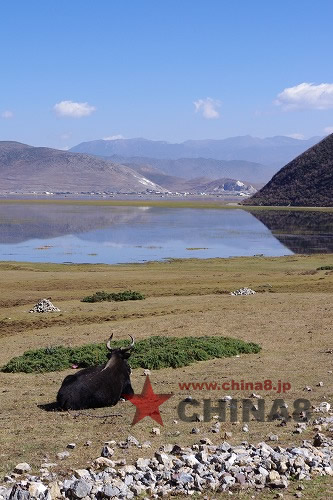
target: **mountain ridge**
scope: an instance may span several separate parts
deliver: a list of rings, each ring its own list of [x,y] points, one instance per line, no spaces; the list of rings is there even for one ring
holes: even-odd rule
[[[229,177],[221,180],[220,186],[211,185],[212,178],[187,179],[168,175],[151,166],[133,166],[112,162],[110,158],[106,159],[101,157],[80,153],[76,153],[43,147],[36,147],[13,141],[1,141],[0,146],[0,191],[5,192],[52,194],[130,193],[135,194],[150,192],[163,193],[170,191],[177,193],[190,191],[195,194],[203,189],[202,184],[212,188],[213,193],[223,194],[225,190],[230,191],[244,191],[248,194],[253,192],[252,186],[245,183],[239,184],[239,180]]]
[[[289,161],[319,141],[321,137],[315,137],[305,140],[297,139],[286,136],[276,136],[269,138],[258,138],[247,135],[221,139],[188,140],[181,143],[170,143],[166,141],[154,141],[142,138],[106,140],[102,139],[83,142],[71,148],[71,152],[83,152],[100,156],[110,156],[115,155],[129,157],[146,157],[159,159],[202,158],[221,160],[241,160],[250,161],[280,168]]]
[[[278,172],[274,176],[264,187],[249,199],[244,202],[246,205],[307,206],[322,206],[324,207],[333,206],[333,134],[330,134],[317,144],[311,147],[306,151],[298,156],[286,165]]]

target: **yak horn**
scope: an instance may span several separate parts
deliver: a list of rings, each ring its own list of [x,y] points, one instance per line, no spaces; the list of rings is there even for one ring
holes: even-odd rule
[[[111,341],[113,337],[113,333],[112,333],[106,345],[108,350],[112,350],[111,345]]]
[[[131,339],[131,343],[128,347],[122,348],[122,351],[125,352],[129,350],[133,349],[133,348],[135,344],[134,338],[130,335],[129,335]]]

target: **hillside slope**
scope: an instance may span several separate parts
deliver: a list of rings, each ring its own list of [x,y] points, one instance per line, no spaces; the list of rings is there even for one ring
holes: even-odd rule
[[[293,160],[284,167],[258,192],[249,199],[244,202],[246,205],[307,206],[333,206],[333,133],[314,146]]]
[[[88,192],[95,191],[108,192],[127,191],[142,192],[148,189],[162,190],[162,188],[128,167],[116,164],[106,160],[85,154],[74,153],[41,147],[34,147],[16,142],[2,141],[0,145],[0,191],[35,192]]]
[[[237,179],[226,177],[215,179],[202,176],[191,179],[187,179],[183,177],[169,175],[158,169],[149,165],[132,164],[126,164],[141,175],[155,183],[162,186],[172,192],[184,192],[199,193],[204,192],[214,194],[222,194],[226,191],[244,191],[251,194],[257,191],[254,186],[249,183],[238,178]]]

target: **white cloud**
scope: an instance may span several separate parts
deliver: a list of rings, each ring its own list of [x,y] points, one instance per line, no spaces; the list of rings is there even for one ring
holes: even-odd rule
[[[333,108],[333,84],[327,83],[316,85],[312,83],[305,83],[305,82],[296,86],[284,89],[277,97],[275,104],[282,106],[285,110],[304,109],[316,109],[321,110]]]
[[[327,126],[329,127],[325,127],[324,130],[325,135],[329,135],[333,133],[333,126]]]
[[[121,139],[125,139],[125,137],[123,135],[119,134],[117,135],[115,135],[104,137],[103,136],[103,140],[107,141],[111,141]]]
[[[219,118],[220,114],[218,110],[218,109],[221,105],[220,101],[208,97],[204,99],[198,99],[198,100],[193,102],[193,103],[195,107],[195,111],[196,113],[201,112],[203,117],[207,119],[214,119]]]
[[[9,119],[13,118],[14,114],[12,111],[8,110],[4,110],[1,114],[1,117],[5,119]]]
[[[300,140],[304,139],[304,135],[300,133],[292,133],[294,134],[290,134],[286,136],[288,137],[296,139],[300,139]]]
[[[66,101],[62,101],[56,104],[55,104],[53,109],[58,116],[66,116],[71,117],[78,118],[91,115],[96,109],[95,107],[90,105],[86,102],[80,103],[81,102]]]

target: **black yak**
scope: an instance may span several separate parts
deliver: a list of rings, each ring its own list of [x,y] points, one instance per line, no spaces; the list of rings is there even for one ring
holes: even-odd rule
[[[134,339],[130,334],[131,342],[129,347],[112,349],[110,344],[113,336],[113,333],[107,343],[108,353],[108,361],[104,364],[83,369],[72,375],[68,375],[64,380],[57,394],[57,402],[58,408],[65,410],[74,410],[112,406],[118,402],[123,394],[132,395],[134,392],[131,385],[130,378],[131,369],[127,361],[134,346]]]

